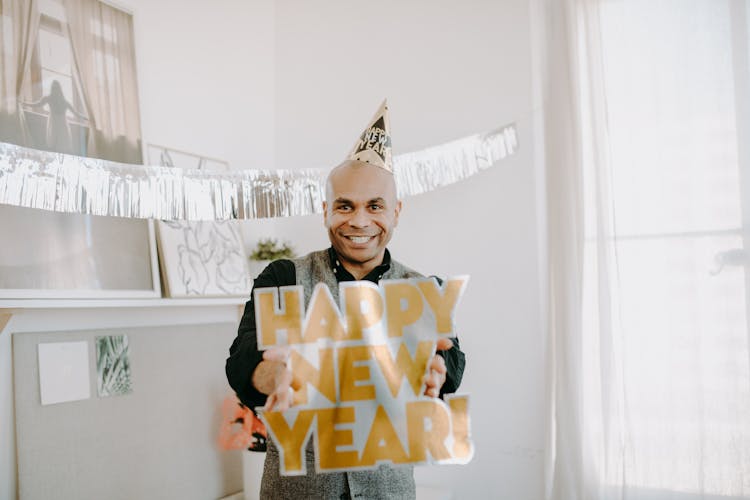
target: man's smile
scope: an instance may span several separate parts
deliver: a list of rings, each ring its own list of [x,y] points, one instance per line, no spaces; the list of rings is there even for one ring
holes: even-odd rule
[[[377,235],[345,235],[344,237],[349,240],[356,244],[365,244],[372,240]]]

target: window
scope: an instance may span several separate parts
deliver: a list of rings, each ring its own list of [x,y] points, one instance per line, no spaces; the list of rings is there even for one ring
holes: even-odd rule
[[[623,474],[629,487],[732,496],[750,494],[750,356],[748,328],[748,238],[750,227],[749,99],[747,2],[724,0],[613,0],[603,3],[601,25],[610,140],[615,234],[612,248],[616,254],[616,324],[620,345],[615,346],[624,391],[619,395],[625,432]],[[595,328],[596,258],[591,241],[587,244],[585,298],[588,329]],[[587,186],[587,216],[593,212],[591,186]],[[589,236],[593,235],[592,217],[587,217]]]
[[[51,96],[54,82],[59,84],[65,99],[77,111],[83,114],[84,107],[80,87],[74,67],[72,49],[68,34],[64,7],[61,0],[40,0],[39,5],[40,22],[39,30],[26,82],[32,82],[23,89],[32,94],[26,98],[27,102],[38,102],[46,96]],[[37,148],[58,150],[59,144],[48,144],[48,132],[50,111],[49,107],[32,106],[26,105],[25,110],[27,125],[34,144]],[[65,116],[66,125],[69,129],[70,145],[65,147],[63,152],[85,155],[88,126],[86,121],[67,112]]]

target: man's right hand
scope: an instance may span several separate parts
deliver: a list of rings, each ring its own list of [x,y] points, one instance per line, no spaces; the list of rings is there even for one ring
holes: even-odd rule
[[[293,399],[292,390],[295,385],[292,373],[287,364],[290,351],[290,347],[274,347],[263,352],[263,361],[257,366],[253,376],[253,383],[258,390],[268,395],[264,411],[283,411],[291,407]]]

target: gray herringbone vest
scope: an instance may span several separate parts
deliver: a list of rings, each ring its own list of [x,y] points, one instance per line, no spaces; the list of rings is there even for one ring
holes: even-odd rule
[[[412,466],[393,466],[381,465],[377,470],[342,473],[316,473],[312,445],[309,441],[306,451],[306,466],[307,472],[305,476],[279,476],[279,452],[269,439],[261,491],[261,499],[334,499],[349,498],[378,499],[415,499],[415,486]],[[320,282],[325,283],[332,293],[335,303],[339,302],[338,283],[331,267],[328,252],[325,250],[311,253],[294,261],[296,272],[296,284],[304,287],[305,307],[307,307],[315,285]],[[423,276],[392,259],[390,268],[380,279],[396,279],[421,277]]]

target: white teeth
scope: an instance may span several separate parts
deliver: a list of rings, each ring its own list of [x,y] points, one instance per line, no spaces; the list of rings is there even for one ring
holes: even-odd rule
[[[371,237],[367,236],[350,236],[349,239],[355,243],[357,244],[361,244],[365,243],[370,240]]]

